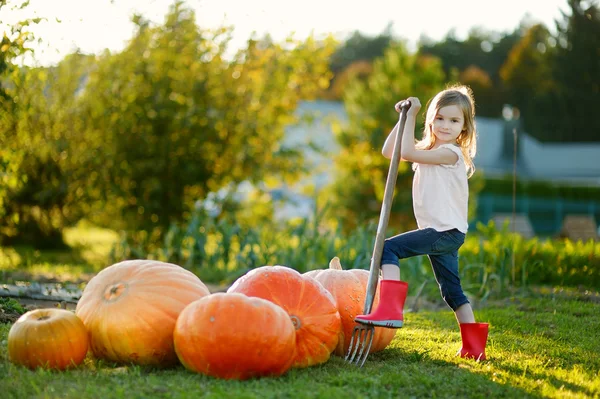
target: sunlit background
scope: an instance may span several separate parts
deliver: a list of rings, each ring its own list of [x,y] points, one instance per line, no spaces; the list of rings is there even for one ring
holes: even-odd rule
[[[511,31],[523,21],[543,23],[554,32],[554,21],[561,18],[561,11],[568,11],[567,0],[509,0],[498,2],[490,2],[475,0],[461,0],[449,1],[441,0],[406,2],[394,0],[377,0],[366,2],[329,0],[325,1],[309,0],[298,2],[267,0],[244,1],[240,0],[191,0],[186,3],[196,11],[198,24],[205,28],[214,28],[223,25],[235,27],[232,47],[243,46],[245,42],[254,32],[260,36],[267,33],[277,40],[282,40],[291,34],[301,39],[312,33],[322,35],[331,33],[342,38],[357,30],[370,36],[382,32],[391,22],[393,34],[409,41],[414,47],[421,36],[439,40],[452,30],[458,38],[464,39],[470,29],[479,28],[499,32]],[[35,46],[35,62],[46,65],[58,62],[67,54],[77,49],[85,53],[97,53],[105,49],[120,50],[133,33],[132,14],[138,13],[157,23],[162,21],[173,1],[163,0],[32,0],[26,10],[14,11],[3,9],[0,23],[4,25],[14,23],[26,16],[36,15],[48,19],[32,29],[43,42]]]

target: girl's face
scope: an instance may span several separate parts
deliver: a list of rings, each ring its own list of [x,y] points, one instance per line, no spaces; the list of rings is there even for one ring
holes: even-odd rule
[[[436,143],[443,144],[455,144],[457,138],[464,128],[464,118],[462,110],[456,105],[450,105],[445,107],[440,108],[435,117],[431,127],[436,139]]]

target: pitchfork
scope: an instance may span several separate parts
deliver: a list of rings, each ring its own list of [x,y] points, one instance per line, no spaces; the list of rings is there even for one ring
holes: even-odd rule
[[[389,168],[376,236],[374,248],[370,266],[370,270],[365,299],[363,314],[368,314],[372,311],[372,306],[375,296],[379,277],[384,240],[389,219],[395,185],[397,178],[400,159],[402,136],[407,116],[407,112],[411,104],[406,100],[401,102],[400,107],[399,128],[394,146],[392,158]],[[373,340],[375,330],[375,326],[357,323],[353,331],[348,351],[345,357],[346,361],[362,367],[368,356]]]

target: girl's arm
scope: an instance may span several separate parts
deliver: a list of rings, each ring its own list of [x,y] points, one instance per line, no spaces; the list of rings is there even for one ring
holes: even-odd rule
[[[439,149],[427,150],[421,150],[415,149],[414,152],[409,155],[405,155],[402,149],[402,158],[410,162],[425,164],[436,164],[453,165],[457,162],[459,158],[457,154],[451,150],[447,148],[437,148]]]
[[[398,135],[399,126],[399,122],[398,122],[389,134],[386,140],[382,149],[382,154],[385,158],[390,159],[392,158],[394,146],[395,143]],[[404,144],[403,142],[402,145]]]

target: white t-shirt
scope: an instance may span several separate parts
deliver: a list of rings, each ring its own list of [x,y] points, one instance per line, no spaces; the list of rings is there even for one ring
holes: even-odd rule
[[[462,152],[458,146],[451,144],[443,144],[437,148],[447,148],[459,155],[456,163],[452,165],[415,164],[415,172],[413,180],[413,207],[415,216],[419,229],[432,228],[438,231],[445,231],[455,228],[466,234],[468,227],[468,199],[469,195],[467,171]]]

